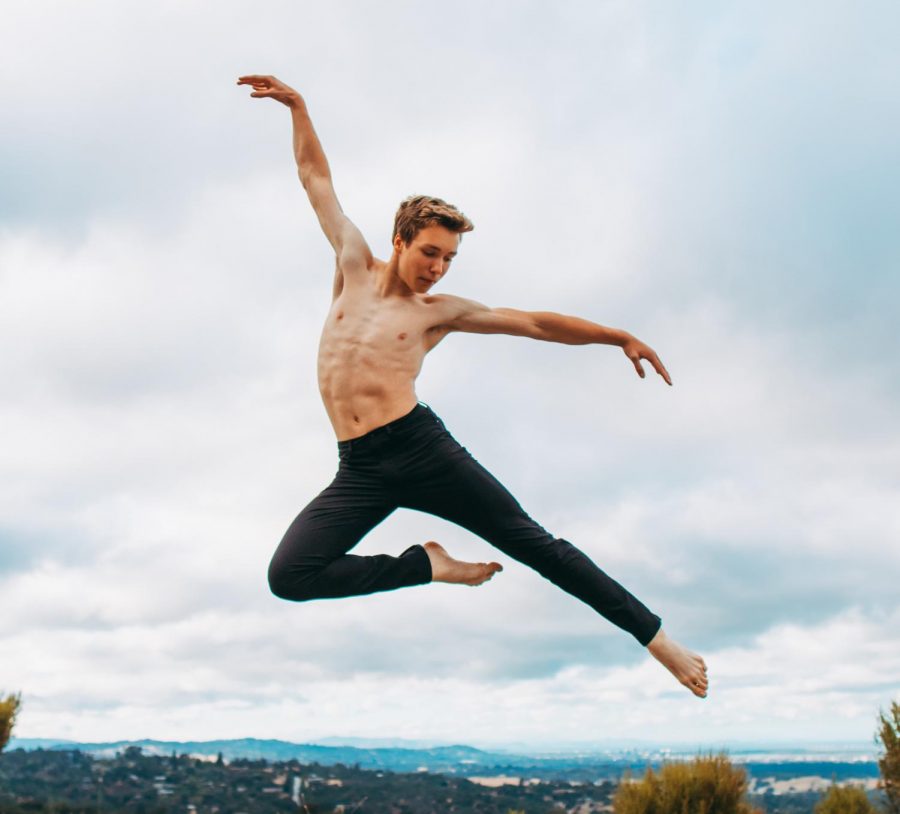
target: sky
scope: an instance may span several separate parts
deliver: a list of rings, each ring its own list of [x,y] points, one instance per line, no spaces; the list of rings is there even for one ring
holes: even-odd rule
[[[473,745],[651,743],[872,743],[878,712],[900,697],[900,379],[897,362],[900,249],[900,8],[894,3],[526,2],[269,2],[258,11],[238,2],[4,2],[0,48],[0,408],[0,689],[24,694],[16,735],[80,740],[391,737]],[[387,257],[394,209],[407,194],[435,194],[458,205],[476,225],[438,289],[496,306],[572,314],[630,331],[657,349],[675,384],[639,377],[617,347],[560,345],[513,337],[453,334],[428,356],[416,393],[543,526],[574,543],[660,615],[668,634],[704,656],[710,671],[710,697],[695,700],[629,636],[547,581],[460,528],[423,514],[398,511],[355,547],[354,554],[393,553],[434,538],[460,559],[500,560],[505,570],[480,588],[434,584],[362,597],[295,604],[276,599],[266,586],[267,563],[292,519],[334,476],[338,456],[314,377],[317,341],[330,301],[333,260],[294,171],[288,110],[235,84],[244,73],[273,74],[302,92],[329,158],[339,199],[379,257]]]

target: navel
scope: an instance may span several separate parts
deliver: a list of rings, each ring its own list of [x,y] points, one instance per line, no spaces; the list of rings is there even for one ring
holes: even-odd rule
[[[406,338],[407,334],[404,332],[403,332],[399,334],[397,338],[400,340],[404,340]]]
[[[338,312],[336,318],[337,320],[341,320],[342,319],[344,315],[343,312]]]
[[[358,416],[354,415],[353,417],[353,421],[358,424],[360,420]]]

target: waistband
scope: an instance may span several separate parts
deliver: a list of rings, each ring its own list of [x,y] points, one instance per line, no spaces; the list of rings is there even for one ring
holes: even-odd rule
[[[348,450],[355,446],[367,443],[374,439],[384,436],[388,437],[394,433],[420,422],[425,416],[430,420],[438,421],[437,416],[428,405],[419,402],[409,413],[384,425],[378,427],[361,436],[337,442],[339,452]]]

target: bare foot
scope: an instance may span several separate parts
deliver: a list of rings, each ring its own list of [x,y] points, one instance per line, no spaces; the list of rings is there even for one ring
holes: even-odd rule
[[[464,584],[472,586],[478,585],[492,578],[495,573],[503,570],[501,565],[495,562],[487,563],[473,563],[460,561],[452,558],[440,544],[430,540],[423,545],[431,563],[432,573],[432,581],[456,584]]]
[[[697,696],[703,698],[707,697],[708,684],[707,669],[705,663],[702,658],[667,637],[661,628],[646,648],[660,662],[685,686]]]

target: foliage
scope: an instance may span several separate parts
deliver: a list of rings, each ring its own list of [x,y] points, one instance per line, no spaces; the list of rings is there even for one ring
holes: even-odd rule
[[[429,772],[395,773],[385,770],[371,771],[341,764],[326,766],[289,761],[236,759],[219,764],[211,757],[202,759],[184,754],[149,754],[137,747],[128,747],[114,757],[99,758],[68,749],[7,750],[0,755],[0,814],[190,814],[192,805],[197,814],[239,812],[258,814],[330,814],[341,808],[348,814],[439,812],[449,814],[547,814],[551,811],[600,810],[611,800],[612,784],[573,784],[568,781],[547,780],[540,783],[486,787],[468,779]],[[300,808],[291,800],[295,781],[299,781],[302,803]]]
[[[636,782],[624,782],[620,785],[613,801],[615,814],[757,814],[757,810],[744,800],[748,785],[747,776],[743,769],[734,767],[725,754],[700,756],[689,762],[664,763],[658,772],[648,768],[643,779]]]
[[[842,786],[832,785],[826,794],[817,804],[815,808],[815,814],[875,814],[876,810],[869,800],[863,787],[850,785]]]
[[[0,752],[4,749],[10,739],[21,704],[21,694],[11,694],[4,698],[0,697]]]
[[[878,761],[881,778],[880,787],[884,790],[886,797],[886,807],[890,814],[900,814],[900,704],[893,702],[891,706],[890,715],[880,713],[879,729],[875,736],[884,749],[884,753]]]

